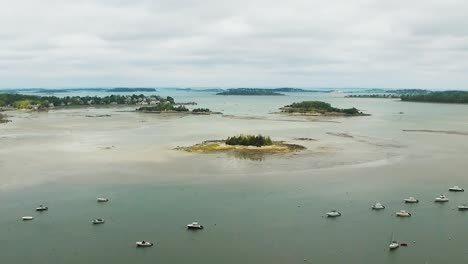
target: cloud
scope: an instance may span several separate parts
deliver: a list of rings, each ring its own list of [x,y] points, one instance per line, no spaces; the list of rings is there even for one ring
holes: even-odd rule
[[[468,2],[460,0],[404,0],[387,1],[365,0],[292,0],[288,1],[264,0],[203,0],[154,1],[146,0],[40,0],[20,0],[12,1],[0,0],[0,87],[121,86],[275,86],[328,87],[405,87],[468,89],[468,18],[465,14],[468,9]]]

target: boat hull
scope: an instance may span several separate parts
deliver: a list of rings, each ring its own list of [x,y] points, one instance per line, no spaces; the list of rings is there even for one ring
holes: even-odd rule
[[[197,227],[195,226],[187,226],[187,229],[195,230],[200,229],[204,229],[204,227],[202,226]]]
[[[146,243],[136,242],[136,246],[139,247],[143,247],[141,248],[146,247],[151,247],[155,244],[151,243]]]

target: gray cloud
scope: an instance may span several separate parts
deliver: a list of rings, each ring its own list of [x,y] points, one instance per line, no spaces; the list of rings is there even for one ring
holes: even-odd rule
[[[22,0],[10,1],[2,0],[0,4],[0,87],[63,86],[283,86],[320,87],[416,87],[462,89],[468,88],[468,18],[465,14],[468,9],[468,2],[460,0],[412,0],[408,1],[344,0],[293,0],[289,1],[261,0],[203,0],[152,1],[148,0],[40,0]]]

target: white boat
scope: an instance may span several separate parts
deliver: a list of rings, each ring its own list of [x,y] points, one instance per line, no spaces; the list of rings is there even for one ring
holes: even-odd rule
[[[35,218],[31,216],[25,216],[23,217],[22,218],[23,221],[33,220]]]
[[[390,250],[397,249],[400,245],[398,242],[394,241],[392,241],[389,246]]]
[[[110,200],[107,198],[99,197],[101,198],[97,198],[97,202],[107,202]]]
[[[448,202],[450,200],[444,195],[440,195],[439,197],[435,198],[435,202],[444,203],[444,202]]]
[[[187,225],[187,228],[190,229],[202,229],[204,228],[203,225],[202,225],[197,222],[192,222],[192,223]]]
[[[95,219],[91,222],[94,224],[101,224],[105,223],[105,220],[103,219]]]
[[[405,198],[404,201],[406,203],[418,203],[419,201],[419,200],[413,197],[408,197],[410,198]]]
[[[341,213],[335,210],[333,210],[331,211],[326,213],[327,217],[336,217],[341,216]]]
[[[376,210],[380,210],[385,209],[385,205],[384,207],[381,203],[377,203],[371,207],[373,208],[371,209]]]
[[[139,247],[150,247],[154,245],[153,243],[145,241],[138,241],[137,243],[136,241],[136,246]]]
[[[401,217],[410,217],[411,215],[410,213],[404,210],[400,210],[402,211],[396,212],[396,216]]]
[[[392,235],[391,242],[389,245],[389,249],[392,250],[399,248],[400,244],[394,239],[394,235],[392,231]]]
[[[458,186],[454,186],[450,188],[449,187],[449,191],[456,192],[464,192],[464,189]]]
[[[37,210],[35,211],[44,211],[48,210],[48,207],[41,205],[35,209]]]
[[[464,204],[459,206],[458,205],[458,210],[463,211],[464,211],[468,210],[468,205]]]

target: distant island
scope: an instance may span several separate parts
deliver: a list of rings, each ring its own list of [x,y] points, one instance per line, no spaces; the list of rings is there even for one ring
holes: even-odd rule
[[[344,92],[346,93],[367,95],[365,94],[395,94],[399,95],[408,94],[426,94],[431,92],[431,91],[424,89],[386,89],[375,88],[371,89],[366,89]]]
[[[401,97],[401,95],[395,94],[387,94],[383,93],[385,94],[355,94],[344,96],[347,98],[380,98],[393,99],[397,99]]]
[[[355,108],[342,109],[333,107],[328,103],[323,102],[319,101],[302,101],[304,102],[295,103],[285,106],[280,109],[282,113],[295,114],[305,115],[322,116],[363,116],[367,115]]]
[[[107,89],[106,92],[154,92],[157,90],[154,88],[110,88],[112,89]]]
[[[221,114],[217,112],[212,112],[210,109],[206,108],[196,108],[192,110],[190,110],[184,106],[182,105],[173,104],[169,102],[164,102],[166,103],[161,103],[156,105],[150,106],[144,106],[137,109],[137,111],[147,113],[178,113],[199,114],[206,114],[204,115],[213,114]]]
[[[334,91],[332,90],[309,90],[297,88],[283,87],[281,88],[233,88],[219,91],[216,95],[244,95],[248,96],[253,95],[258,95],[262,96],[264,95],[269,96],[273,96],[286,95],[282,93],[329,93]]]
[[[281,96],[285,95],[280,93],[270,90],[272,89],[267,89],[247,88],[238,88],[234,89],[228,89],[228,90],[216,93],[216,95],[233,95],[252,96]]]
[[[199,92],[222,92],[225,90],[218,88],[205,88],[201,89],[185,88],[176,88],[176,90],[181,91]]]
[[[265,154],[288,153],[304,150],[306,147],[294,144],[288,144],[281,141],[272,141],[270,137],[261,135],[246,135],[242,134],[237,136],[229,137],[224,140],[214,140],[206,141],[202,143],[187,147],[178,147],[175,149],[190,152],[206,153],[227,152],[233,152],[245,154]]]
[[[25,95],[21,94],[4,94],[0,93],[0,107],[5,108],[27,109],[34,110],[45,110],[57,107],[84,106],[94,106],[117,105],[156,105],[168,103],[172,106],[176,104],[173,98],[169,96],[165,97],[158,96],[156,95],[146,96],[142,94],[138,95],[135,94],[131,95],[112,95],[103,97],[93,96],[67,96],[63,97],[49,96]]]
[[[295,93],[330,93],[334,91],[335,90],[310,90],[298,88],[283,87],[281,88],[272,88],[271,90],[275,91],[276,92]]]
[[[401,98],[402,101],[417,102],[421,102],[444,103],[451,103],[468,104],[468,91],[443,91],[441,92],[433,92],[425,94],[402,95]]]
[[[369,89],[367,90],[351,92],[354,93],[350,95],[346,95],[345,98],[376,98],[391,99],[395,99],[400,98],[405,95],[420,95],[429,94],[430,92],[429,90],[421,89],[397,89],[393,90],[375,89]]]

